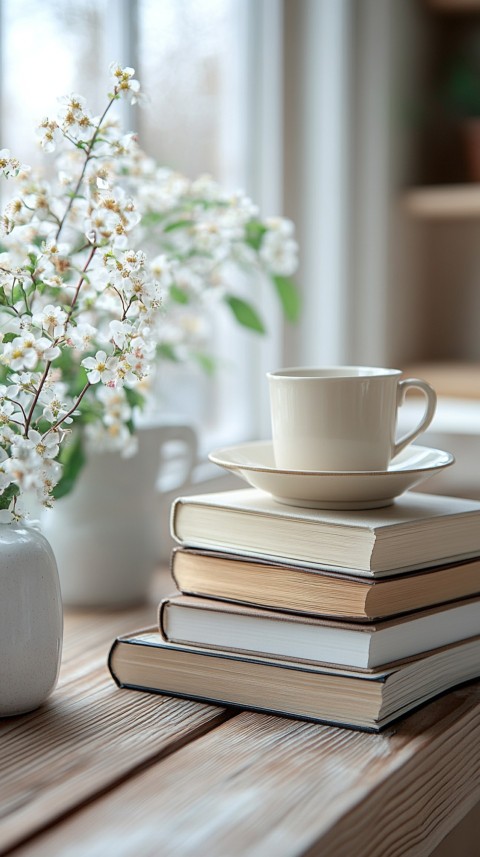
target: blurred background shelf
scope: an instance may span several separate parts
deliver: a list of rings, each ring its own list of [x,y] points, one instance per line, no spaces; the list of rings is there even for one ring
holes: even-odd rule
[[[418,439],[418,444],[451,451],[456,459],[454,466],[428,481],[422,490],[434,493],[443,493],[480,499],[480,363],[454,362],[437,361],[411,365],[406,368],[405,375],[424,378],[435,388],[438,398],[436,414],[428,431]],[[402,434],[417,420],[424,405],[423,397],[412,392],[399,412],[399,430]]]
[[[427,6],[438,12],[455,13],[470,13],[480,11],[480,0],[425,0]]]
[[[478,401],[479,409],[478,413],[480,417],[480,363],[472,362],[448,362],[436,361],[434,362],[426,362],[408,366],[404,371],[409,376],[422,378],[430,383],[436,391],[438,396],[456,400],[465,400],[472,404]],[[476,427],[480,435],[480,418]]]
[[[417,442],[454,452],[456,465],[427,484],[426,489],[480,497],[480,0],[409,0],[395,5],[394,31],[402,39],[402,51],[391,80],[397,83],[399,69],[407,76],[401,99],[396,101],[397,119],[393,122],[392,143],[396,196],[392,195],[392,240],[390,262],[390,342],[395,349],[389,362],[402,368],[406,374],[427,379],[438,392],[438,409],[431,427]],[[411,395],[401,411],[399,430],[412,424],[413,413],[424,407],[420,397]],[[411,62],[407,69],[404,59],[409,43]]]
[[[440,186],[421,187],[410,190],[404,195],[404,205],[407,212],[414,217],[433,220],[438,219],[457,219],[480,218],[480,184]]]

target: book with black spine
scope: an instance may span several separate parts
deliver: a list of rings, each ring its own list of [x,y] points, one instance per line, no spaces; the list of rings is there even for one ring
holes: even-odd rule
[[[213,704],[274,714],[371,731],[378,731],[441,693],[480,676],[480,637],[443,648],[423,657],[411,659],[385,670],[352,671],[229,653],[220,651],[204,650],[165,642],[157,629],[147,629],[117,638],[111,647],[108,663],[112,677],[119,687],[139,691],[169,695]]]

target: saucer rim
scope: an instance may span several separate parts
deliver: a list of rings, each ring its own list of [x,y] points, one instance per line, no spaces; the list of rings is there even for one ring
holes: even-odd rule
[[[248,471],[289,476],[316,477],[326,477],[379,476],[390,477],[402,474],[426,473],[449,467],[455,463],[455,456],[451,452],[434,447],[410,444],[418,449],[436,453],[443,456],[447,456],[448,460],[431,464],[430,466],[406,468],[402,470],[391,470],[335,471],[320,471],[283,469],[246,463],[239,463],[229,462],[220,459],[220,455],[239,448],[252,447],[262,444],[271,447],[274,442],[267,440],[257,440],[232,445],[215,449],[208,454],[208,459],[213,463],[226,469],[234,471]]]

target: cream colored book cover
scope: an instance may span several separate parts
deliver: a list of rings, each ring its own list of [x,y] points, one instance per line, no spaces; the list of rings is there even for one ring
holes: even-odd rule
[[[172,507],[171,520],[171,535],[182,545],[263,557],[288,559],[293,562],[333,568],[359,574],[374,575],[410,570],[480,554],[480,501],[411,492],[405,494],[388,507],[362,511],[341,512],[293,507],[278,503],[269,495],[256,489],[247,489],[177,498]]]

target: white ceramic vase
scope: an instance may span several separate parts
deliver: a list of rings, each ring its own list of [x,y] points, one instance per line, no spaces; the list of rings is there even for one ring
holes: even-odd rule
[[[35,709],[44,702],[56,685],[60,665],[63,630],[63,615],[60,589],[56,563],[52,548],[44,536],[35,527],[13,524],[0,524],[0,717],[22,714]]]
[[[160,500],[157,488],[157,481],[168,445],[177,444],[182,448],[177,470],[179,485],[188,478],[196,459],[196,440],[194,431],[187,426],[159,425],[138,429],[139,449],[137,454],[126,459],[116,452],[91,453],[72,492],[57,502],[42,516],[42,529],[52,545],[57,560],[63,601],[66,606],[112,608],[131,606],[147,600],[152,575],[158,560],[158,532],[160,528]]]

